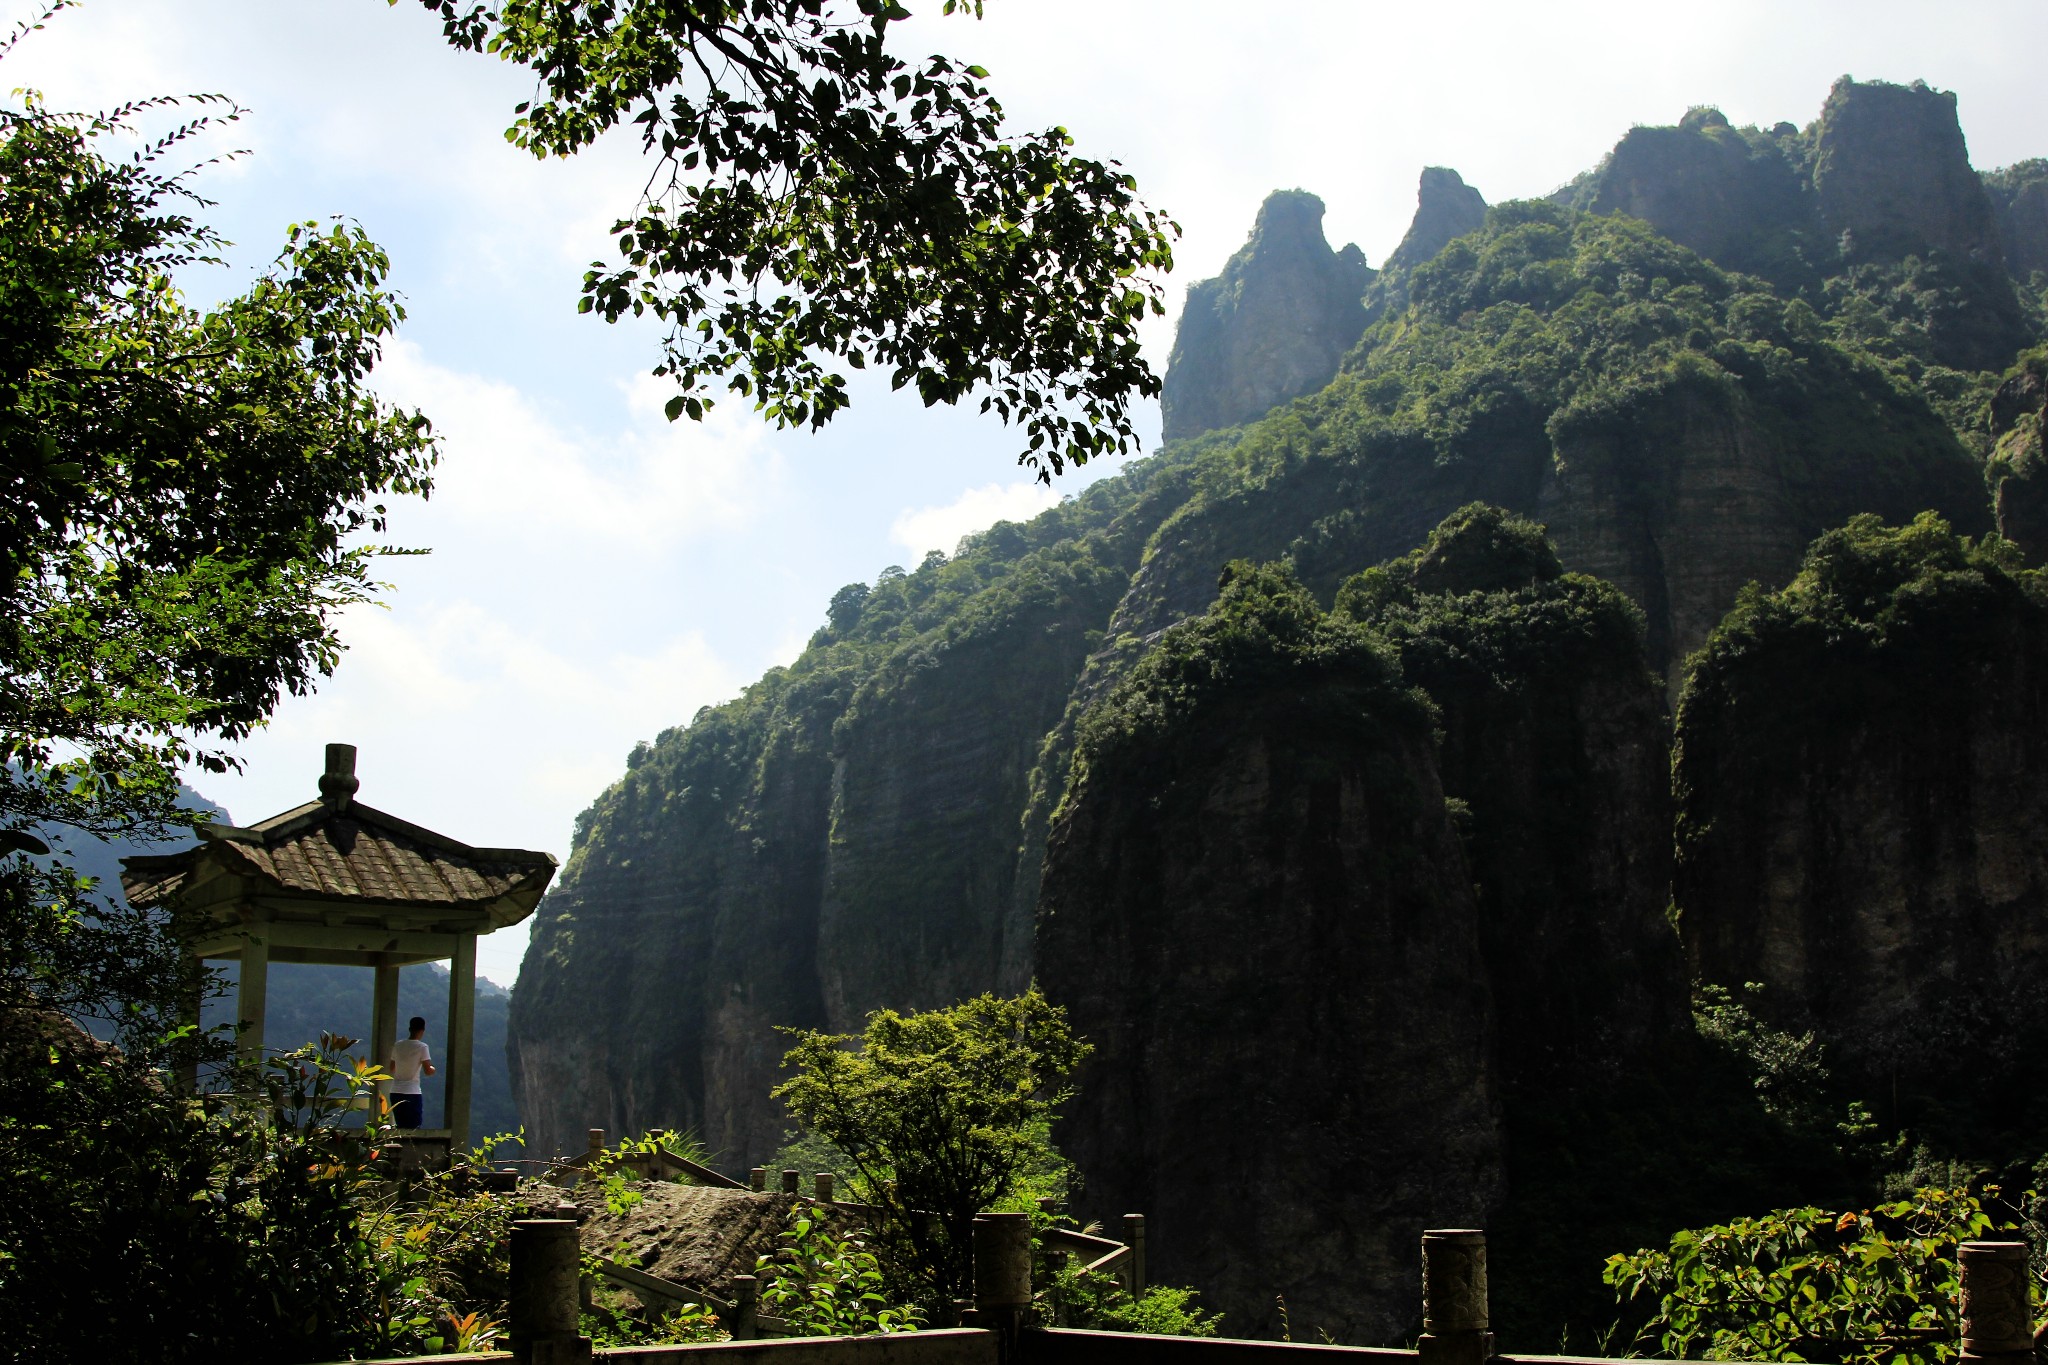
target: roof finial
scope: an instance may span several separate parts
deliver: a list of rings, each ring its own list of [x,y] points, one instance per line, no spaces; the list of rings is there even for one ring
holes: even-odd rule
[[[319,781],[321,798],[332,803],[339,810],[345,810],[354,794],[359,790],[360,783],[355,774],[356,746],[343,743],[328,743],[325,750],[325,771]]]

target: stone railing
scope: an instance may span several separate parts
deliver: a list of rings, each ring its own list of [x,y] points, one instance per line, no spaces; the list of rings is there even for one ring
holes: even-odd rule
[[[570,1220],[525,1220],[515,1225],[511,1250],[511,1352],[415,1358],[412,1365],[476,1365],[491,1361],[531,1365],[855,1365],[1622,1365],[1602,1358],[1496,1354],[1490,1328],[1485,1236],[1477,1230],[1437,1230],[1423,1235],[1424,1323],[1415,1350],[1025,1328],[1031,1302],[1031,1229],[1028,1214],[987,1214],[976,1220],[974,1322],[968,1327],[860,1337],[811,1337],[595,1350],[579,1333],[580,1273],[576,1224]],[[1960,1365],[2030,1365],[2034,1359],[2033,1312],[2026,1243],[1969,1241],[1958,1249],[1961,1289]]]

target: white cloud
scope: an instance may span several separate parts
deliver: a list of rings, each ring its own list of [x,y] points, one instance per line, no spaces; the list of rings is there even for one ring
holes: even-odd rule
[[[671,391],[649,374],[622,383],[625,424],[602,439],[559,425],[521,390],[508,383],[435,365],[415,345],[401,340],[390,346],[377,374],[378,391],[392,402],[428,412],[445,444],[433,502],[470,526],[518,539],[544,526],[551,536],[603,536],[608,543],[648,553],[704,528],[743,526],[757,515],[780,478],[780,463],[766,441],[767,428],[742,404],[720,404],[704,423],[668,422],[660,409]]]
[[[1060,493],[1037,482],[993,484],[967,490],[949,503],[905,510],[893,520],[890,539],[918,557],[935,548],[950,554],[963,536],[985,529],[1001,520],[1024,521],[1058,503]]]

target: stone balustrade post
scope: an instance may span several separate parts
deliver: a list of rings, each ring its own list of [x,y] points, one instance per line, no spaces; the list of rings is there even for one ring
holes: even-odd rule
[[[1962,1328],[1961,1333],[1961,1360],[1992,1365],[2024,1365],[2034,1358],[2033,1320],[2027,1244],[2023,1242],[1964,1241],[1958,1248]]]
[[[814,1197],[818,1202],[829,1203],[833,1201],[835,1181],[835,1172],[816,1172],[814,1176]]]
[[[750,1187],[753,1192],[765,1192],[767,1171],[762,1165],[751,1168],[750,1175]]]
[[[1490,1330],[1485,1235],[1482,1230],[1428,1230],[1423,1233],[1424,1331],[1417,1344],[1422,1365],[1484,1365],[1493,1354],[1493,1337]]]
[[[733,1318],[727,1327],[734,1341],[754,1340],[758,1335],[759,1297],[759,1282],[757,1276],[743,1274],[732,1276],[733,1302]]]
[[[510,1242],[509,1306],[511,1351],[518,1365],[588,1365],[592,1358],[591,1341],[580,1334],[581,1272],[577,1224],[567,1219],[530,1219],[514,1222]]]
[[[1132,1213],[1123,1216],[1124,1239],[1131,1252],[1127,1260],[1128,1289],[1133,1298],[1142,1296],[1148,1288],[1146,1258],[1146,1223],[1144,1214]]]
[[[794,1197],[800,1193],[801,1175],[800,1169],[786,1168],[781,1173],[781,1192]]]
[[[978,1214],[973,1225],[974,1306],[975,1324],[996,1332],[999,1362],[1013,1361],[1023,1321],[1032,1301],[1032,1250],[1030,1214],[1019,1212]]]

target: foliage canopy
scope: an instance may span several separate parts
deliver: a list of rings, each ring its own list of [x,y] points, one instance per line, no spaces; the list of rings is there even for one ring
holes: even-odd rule
[[[1137,200],[1135,180],[1116,166],[1075,155],[1066,130],[1011,132],[980,68],[937,55],[914,65],[891,51],[892,27],[910,16],[896,0],[553,0],[422,0],[456,48],[491,53],[534,70],[540,93],[521,107],[507,137],[538,156],[572,156],[621,123],[634,125],[656,165],[637,211],[614,226],[622,264],[591,266],[579,306],[608,320],[651,313],[670,327],[658,373],[678,385],[667,415],[701,418],[719,381],[779,424],[821,426],[849,403],[845,379],[830,363],[887,369],[894,388],[913,387],[928,406],[982,393],[981,406],[1029,433],[1020,459],[1046,478],[1072,463],[1137,448],[1129,398],[1157,396],[1161,385],[1139,354],[1138,323],[1164,309],[1156,273],[1170,269],[1175,225]],[[980,0],[945,0],[944,13],[981,12]]]
[[[885,1009],[870,1015],[859,1038],[792,1029],[797,1042],[783,1061],[795,1074],[773,1092],[800,1122],[838,1147],[856,1167],[861,1191],[878,1208],[876,1232],[880,1246],[919,1279],[943,1313],[956,1299],[971,1296],[972,1219],[1012,1193],[1026,1173],[1044,1158],[1044,1136],[1054,1109],[1071,1095],[1062,1082],[1090,1048],[1067,1028],[1065,1014],[1034,987],[1014,999],[984,995],[951,1007],[907,1014]]]

